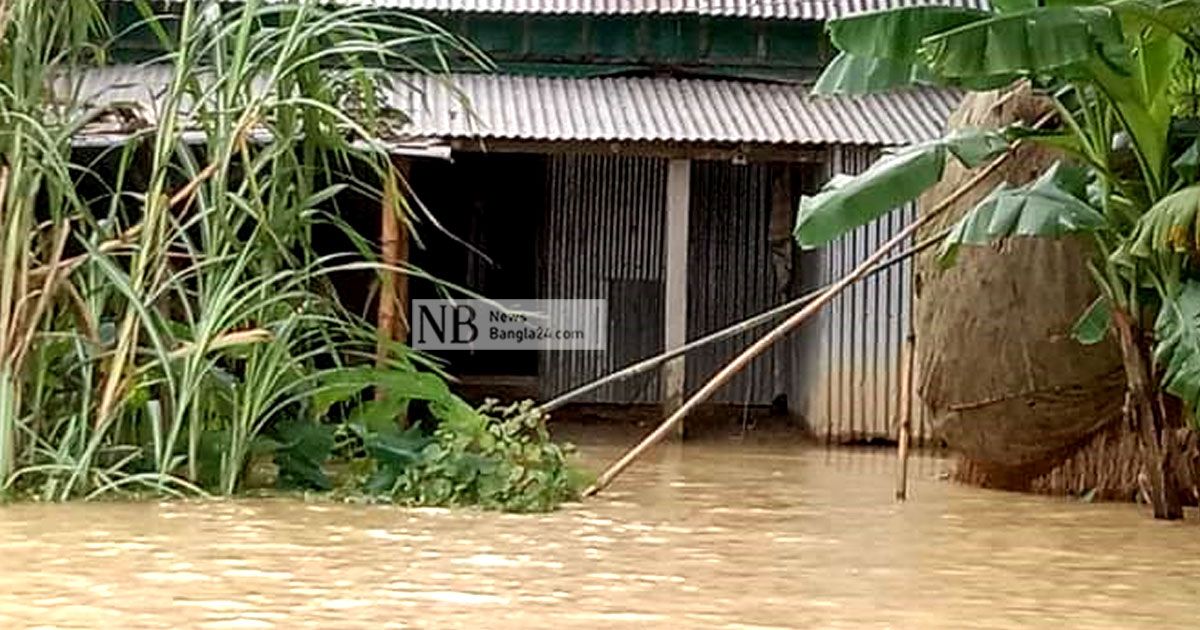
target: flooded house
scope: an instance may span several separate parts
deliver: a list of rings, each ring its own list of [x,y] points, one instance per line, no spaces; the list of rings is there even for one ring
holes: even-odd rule
[[[420,15],[473,42],[497,67],[487,73],[464,61],[449,76],[397,75],[388,100],[409,117],[395,159],[417,211],[414,232],[384,220],[384,237],[413,265],[446,282],[494,298],[531,299],[574,298],[603,299],[608,303],[607,350],[448,352],[441,355],[466,385],[546,399],[639,360],[738,322],[839,278],[900,228],[916,211],[906,207],[820,251],[800,252],[790,236],[797,202],[832,176],[863,170],[886,148],[938,137],[960,94],[931,87],[858,97],[812,96],[811,83],[832,54],[823,27],[828,18],[895,6],[900,0],[352,0]],[[761,357],[719,393],[715,402],[745,408],[775,406],[803,419],[812,431],[836,440],[881,438],[893,433],[911,296],[911,267],[901,262],[850,288],[819,318]],[[604,387],[580,401],[607,405],[679,401],[762,332],[759,328],[691,352],[660,371]],[[128,64],[102,69],[87,86],[99,95],[153,82],[154,66]],[[438,295],[438,284],[401,278],[385,325],[404,335],[408,300]]]

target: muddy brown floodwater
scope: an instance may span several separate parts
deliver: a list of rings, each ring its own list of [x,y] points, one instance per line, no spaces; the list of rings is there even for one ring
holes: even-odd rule
[[[669,446],[635,467],[601,498],[548,515],[530,516],[376,506],[311,504],[287,500],[125,504],[23,505],[0,508],[0,627],[129,628],[648,628],[965,628],[970,627],[1191,628],[1200,623],[1200,529],[1191,523],[1157,524],[1136,506],[1085,504],[960,487],[936,479],[945,462],[927,458],[917,461],[912,501],[901,506],[892,502],[892,456],[880,451],[829,451],[786,445],[733,444]],[[598,465],[619,454],[614,444],[586,447],[587,460]]]

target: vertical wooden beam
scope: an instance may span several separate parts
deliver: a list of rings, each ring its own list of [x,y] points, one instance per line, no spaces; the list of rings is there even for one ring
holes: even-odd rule
[[[395,295],[398,316],[395,323],[394,340],[407,341],[410,328],[410,303],[409,274],[398,272],[395,276]],[[402,216],[407,216],[410,211],[408,200],[414,198],[410,184],[411,164],[407,159],[400,158],[395,160],[396,170],[400,174],[397,199]],[[408,221],[399,222],[395,255],[402,266],[408,264],[410,256],[410,238]]]
[[[771,203],[768,228],[768,238],[774,275],[773,303],[781,304],[792,298],[794,270],[793,241],[792,231],[795,219],[796,209],[793,197],[792,164],[787,163],[775,163],[771,169]],[[772,397],[786,396],[792,389],[790,381],[793,376],[790,371],[791,348],[785,342],[773,349],[774,355],[772,381]],[[797,401],[788,401],[789,407]]]
[[[666,210],[665,265],[665,330],[664,349],[669,350],[679,347],[686,343],[688,294],[687,290],[688,274],[688,222],[689,218],[691,161],[684,159],[672,159],[668,166]],[[667,414],[673,412],[682,405],[685,392],[685,358],[681,356],[664,364],[661,375],[662,403]],[[681,436],[683,432],[682,422],[677,433]]]
[[[911,437],[915,390],[914,386],[915,364],[915,331],[912,321],[915,316],[915,308],[909,311],[909,325],[902,352],[901,381],[901,389],[899,393],[899,410],[900,418],[897,442],[897,473],[895,493],[896,500],[904,502],[907,498],[908,465]]]
[[[396,159],[383,185],[383,200],[380,216],[380,259],[382,264],[391,268],[399,267],[408,257],[408,237],[403,218],[403,192],[408,169],[406,160]],[[401,310],[407,301],[407,275],[391,270],[382,271],[377,314],[378,344],[378,358],[381,362],[385,356],[385,343],[403,337],[405,316]]]
[[[407,339],[407,311],[409,302],[408,275],[394,270],[407,262],[409,255],[409,236],[404,216],[410,166],[408,160],[395,158],[383,184],[383,201],[380,214],[380,262],[391,269],[382,272],[377,310],[377,365],[382,365],[387,357],[387,345],[390,341]],[[387,393],[381,388],[375,388],[375,399],[382,399]]]

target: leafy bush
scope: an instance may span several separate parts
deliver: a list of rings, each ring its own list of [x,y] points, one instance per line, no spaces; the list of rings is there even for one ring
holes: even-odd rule
[[[451,392],[440,376],[400,363],[385,368],[361,367],[330,371],[317,401],[318,413],[326,417],[338,415],[328,410],[339,408],[346,418],[338,425],[297,422],[279,425],[270,437],[280,488],[326,491],[336,484],[341,492],[356,497],[418,506],[468,506],[516,512],[551,511],[561,503],[578,499],[588,480],[570,461],[572,446],[553,443],[546,426],[547,416],[530,400],[503,407],[492,400],[475,409]],[[340,483],[331,483],[325,471],[331,459],[348,465]],[[400,418],[413,419],[412,427],[402,428]]]
[[[397,440],[380,440],[370,449],[378,467],[368,489],[383,491],[397,502],[413,505],[451,506],[466,505],[517,512],[536,512],[552,510],[561,503],[578,499],[587,479],[568,462],[572,446],[560,446],[551,440],[546,427],[547,416],[529,400],[503,407],[491,400],[475,410],[456,400],[436,411],[444,414],[433,435],[426,438],[408,438],[406,446],[420,446],[420,450],[408,450],[405,457],[398,457]],[[420,430],[410,429],[404,437]]]

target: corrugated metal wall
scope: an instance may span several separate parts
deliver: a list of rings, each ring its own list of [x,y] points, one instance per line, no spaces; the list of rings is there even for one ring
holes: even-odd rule
[[[734,165],[728,162],[694,162],[692,167],[688,273],[689,277],[688,340],[695,339],[767,310],[778,302],[768,234],[771,203],[771,164]],[[752,363],[714,396],[714,401],[750,404],[768,404],[775,393],[773,383],[776,368],[786,371],[786,354],[767,353]],[[763,329],[740,334],[696,350],[687,356],[687,391],[695,391],[718,370],[762,334]]]
[[[553,155],[549,159],[539,287],[543,298],[596,298],[609,300],[609,351],[581,352],[541,352],[539,362],[541,395],[544,399],[599,377],[635,361],[660,352],[663,346],[663,318],[662,287],[667,160],[625,156]],[[658,378],[654,372],[603,388],[579,402],[655,402],[659,397]]]
[[[548,204],[542,234],[541,298],[608,298],[610,311],[609,350],[605,352],[544,352],[540,359],[542,396],[552,396],[661,351],[663,334],[663,246],[667,161],[641,157],[555,155],[549,159]],[[898,420],[902,358],[911,306],[911,263],[906,261],[849,288],[802,330],[759,359],[716,396],[717,402],[766,404],[782,389],[817,434],[836,442],[894,436]],[[738,165],[723,162],[693,162],[689,233],[689,340],[773,307],[782,299],[773,268],[770,229],[773,165]],[[798,256],[792,295],[838,280],[915,217],[915,207],[906,207],[854,232],[823,249]],[[831,149],[826,169],[800,168],[792,186],[810,193],[832,174],[861,172],[878,157],[878,149],[839,146]],[[691,392],[766,329],[761,328],[689,354],[687,362],[687,386]],[[622,403],[659,401],[658,378],[653,373],[607,387],[584,401]],[[919,404],[913,434],[920,440],[927,435]]]
[[[542,245],[541,294],[548,298],[605,298],[609,300],[609,350],[605,352],[543,352],[539,364],[542,396],[551,396],[662,351],[663,343],[663,242],[667,164],[665,160],[623,156],[554,155],[548,165],[548,200]],[[735,165],[728,162],[693,162],[689,236],[689,340],[770,308],[776,301],[768,231],[771,190],[771,168],[767,165]],[[786,353],[764,356],[716,396],[717,401],[756,404],[768,404],[773,394],[772,379],[786,367]],[[752,332],[697,351],[687,357],[687,388],[691,392],[755,337]],[[602,389],[584,402],[659,402],[658,375],[648,374]]]
[[[815,433],[835,442],[895,437],[898,425],[902,364],[912,305],[912,262],[905,261],[852,286],[832,302],[802,335],[803,345],[799,353],[807,378],[803,380],[801,409]],[[916,217],[916,205],[909,205],[845,236],[824,249],[807,254],[802,260],[804,284],[809,288],[836,281],[851,270]],[[828,175],[859,173],[880,156],[878,148],[835,146],[829,150]],[[922,442],[928,433],[919,405],[914,405],[914,438]],[[908,245],[891,252],[895,254],[907,249]]]

